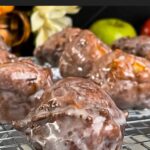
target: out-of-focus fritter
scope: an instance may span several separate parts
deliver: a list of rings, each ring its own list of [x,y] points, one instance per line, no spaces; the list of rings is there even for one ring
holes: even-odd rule
[[[40,66],[33,64],[33,62],[29,60],[25,60],[19,61],[16,60],[15,62],[0,64],[0,116],[0,122],[9,122],[13,120],[19,120],[24,118],[31,110],[34,107],[39,103],[41,97],[47,88],[51,88],[52,80],[51,82],[51,77],[52,75],[50,69],[44,68]]]
[[[129,53],[139,56],[144,57],[150,60],[150,37],[148,36],[140,35],[142,36],[138,36],[133,38],[122,38],[114,42],[113,46],[111,47],[114,49],[119,49],[117,48],[121,49],[126,52]]]
[[[101,88],[105,90],[112,98],[114,100],[118,107],[123,109],[130,108],[150,108],[150,62],[147,60],[143,58],[132,55],[124,52],[120,50],[117,50],[113,52],[104,56],[98,61],[97,62],[88,77],[101,86]]]
[[[44,44],[38,47],[34,50],[34,56],[38,58],[38,59],[42,64],[46,62],[50,63],[53,66],[57,66],[61,55],[64,50],[66,44],[67,44],[73,40],[74,40],[74,38],[78,35],[81,30],[78,28],[67,28],[62,31],[57,33],[50,37],[48,39]]]

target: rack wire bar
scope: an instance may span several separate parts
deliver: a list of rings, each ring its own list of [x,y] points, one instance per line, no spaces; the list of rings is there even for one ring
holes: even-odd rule
[[[150,150],[150,109],[145,109],[143,110],[129,110],[129,115],[125,132],[124,142],[123,143],[122,150]],[[1,123],[0,128],[0,150],[34,150],[34,148],[32,146],[23,134],[15,130],[11,125],[4,124],[2,125]]]
[[[127,121],[127,128],[126,126],[124,141],[122,150],[150,150],[150,109],[145,109],[143,110],[129,110],[129,117]]]

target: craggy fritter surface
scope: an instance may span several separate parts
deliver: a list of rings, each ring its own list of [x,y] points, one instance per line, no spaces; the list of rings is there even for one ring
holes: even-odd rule
[[[111,50],[111,49],[99,40],[91,31],[87,30],[82,30],[76,38],[71,42],[67,44],[64,51],[63,52],[61,58],[60,56],[59,66],[61,74],[63,77],[70,76],[78,76],[83,77],[89,73],[95,63],[95,61],[104,55],[112,51]]]
[[[31,111],[31,108],[35,107],[40,100],[41,97],[45,90],[45,89],[50,88],[52,83],[51,78],[52,75],[50,69],[44,68],[34,64],[29,60],[23,60],[17,61],[18,60],[15,61],[10,63],[0,64],[0,116],[0,122],[9,122],[13,120],[17,120],[22,119]]]
[[[120,50],[116,50],[116,51],[106,55],[99,60],[95,65],[88,77],[101,86],[101,88],[105,90],[110,95],[117,105],[118,107],[123,109],[130,108],[150,108],[150,62],[147,60],[143,58],[132,55],[124,52]]]
[[[122,38],[114,42],[113,46],[111,47],[114,49],[119,49],[117,48],[121,49],[126,52],[137,55],[138,56],[144,57],[150,60],[150,37],[148,36],[140,35],[142,36],[138,36],[133,38]]]
[[[72,41],[77,36],[81,30],[78,28],[67,28],[62,31],[57,33],[50,37],[48,39],[44,44],[36,48],[35,48],[34,52],[34,56],[37,57],[42,64],[46,62],[48,62],[53,66],[57,66],[59,61],[59,59],[63,51],[64,51],[65,45]]]
[[[123,138],[124,126],[126,122],[124,113],[116,107],[115,103],[112,100],[98,85],[91,81],[87,79],[80,78],[74,77],[69,77],[61,80],[54,84],[51,90],[46,92],[43,96],[43,100],[39,106],[27,116],[24,120],[20,121],[13,122],[14,127],[23,132],[28,136],[29,136],[34,145],[37,150],[101,150],[120,150]]]

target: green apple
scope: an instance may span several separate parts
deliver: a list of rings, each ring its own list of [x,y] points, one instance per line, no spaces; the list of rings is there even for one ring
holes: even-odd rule
[[[107,19],[103,19],[99,20],[92,24],[92,26],[90,28],[91,31],[96,34],[97,38],[98,37],[104,42],[109,45],[112,45],[113,42],[118,39],[122,37],[135,37],[137,34],[133,26],[129,23],[120,19],[114,18],[105,18]]]

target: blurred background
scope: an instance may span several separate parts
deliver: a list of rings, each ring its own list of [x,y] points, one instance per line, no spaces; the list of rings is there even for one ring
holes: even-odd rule
[[[104,18],[119,18],[124,20],[132,24],[136,30],[139,35],[141,28],[141,27],[144,22],[149,18],[150,18],[150,7],[148,6],[96,6],[82,6],[80,10],[77,14],[69,15],[72,19],[74,28],[75,27],[85,28],[89,28],[92,23],[99,19]],[[18,53],[18,55],[27,56],[31,56],[35,47],[34,41],[35,37],[35,34],[31,33],[25,42],[22,42],[21,44],[12,47],[12,51],[15,53]],[[30,22],[30,16],[32,12],[33,7],[29,6],[16,6],[15,9],[16,10],[22,11],[26,13],[28,17],[28,18]],[[21,25],[19,25],[19,32],[21,32]]]

